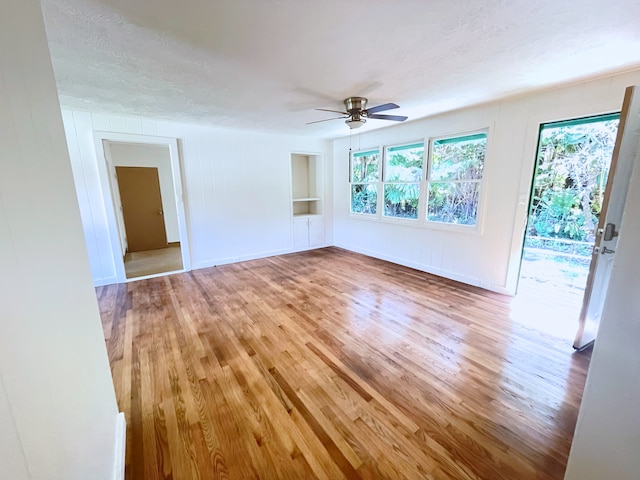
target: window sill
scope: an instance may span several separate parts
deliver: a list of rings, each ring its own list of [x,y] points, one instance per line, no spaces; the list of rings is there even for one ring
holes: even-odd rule
[[[349,212],[349,218],[357,220],[365,220],[370,222],[374,222],[387,225],[399,225],[416,228],[462,234],[469,235],[481,235],[482,231],[481,222],[473,226],[467,225],[441,223],[439,222],[429,222],[425,220],[390,217],[375,215],[361,214]]]

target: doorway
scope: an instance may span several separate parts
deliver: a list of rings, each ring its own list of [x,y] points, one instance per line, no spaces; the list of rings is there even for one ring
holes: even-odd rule
[[[112,245],[117,281],[121,282],[190,270],[189,249],[187,234],[176,139],[104,132],[94,132],[97,154],[106,160],[103,164],[99,164],[106,210]]]
[[[534,327],[560,337],[570,339],[575,335],[575,326],[582,307],[599,218],[604,200],[605,191],[619,123],[619,114],[609,114],[543,124],[540,126],[535,167],[532,182],[525,238],[521,259],[517,289],[517,299],[523,311],[535,312]]]

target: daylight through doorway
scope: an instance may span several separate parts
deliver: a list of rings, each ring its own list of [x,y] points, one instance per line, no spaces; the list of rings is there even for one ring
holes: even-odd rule
[[[619,114],[607,115],[543,124],[540,129],[535,170],[533,177],[528,218],[521,264],[515,308],[521,311],[521,316],[530,316],[531,326],[561,338],[572,339],[575,333],[582,303],[600,213],[605,193],[605,188],[618,128]]]

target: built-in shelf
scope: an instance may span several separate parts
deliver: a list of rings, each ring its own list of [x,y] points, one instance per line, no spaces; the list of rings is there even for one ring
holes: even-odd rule
[[[301,202],[314,201],[318,201],[321,199],[318,197],[308,197],[306,198],[295,198],[291,201],[296,202]]]
[[[318,214],[323,214],[322,201],[323,183],[322,164],[322,160],[320,156],[295,153],[291,155],[291,181],[292,209],[293,215],[297,217],[301,215]]]
[[[291,189],[293,224],[293,245],[295,249],[301,249],[313,247],[324,244],[324,221],[322,216],[323,212],[323,174],[322,159],[321,155],[291,153]]]

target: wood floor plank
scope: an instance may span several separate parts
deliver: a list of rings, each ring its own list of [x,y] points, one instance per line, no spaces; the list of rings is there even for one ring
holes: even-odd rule
[[[141,349],[139,353],[140,367],[140,398],[141,408],[142,436],[141,440],[143,453],[143,465],[147,466],[146,472],[146,478],[153,480],[160,480],[160,476],[159,467],[161,463],[158,458],[158,451],[156,443],[156,430],[154,418],[154,404],[152,395],[153,389],[152,383],[153,381],[149,356],[149,352],[145,349]]]
[[[127,418],[126,479],[348,479],[513,480],[562,480],[590,357],[572,352],[570,344],[512,319],[510,298],[340,249],[328,248],[189,272],[96,289],[119,407]]]
[[[299,389],[296,393],[312,417],[316,420],[323,431],[330,437],[332,441],[356,471],[362,465],[362,461],[348,443],[336,429],[334,425],[327,419],[313,399],[314,394],[307,394],[303,389]]]

